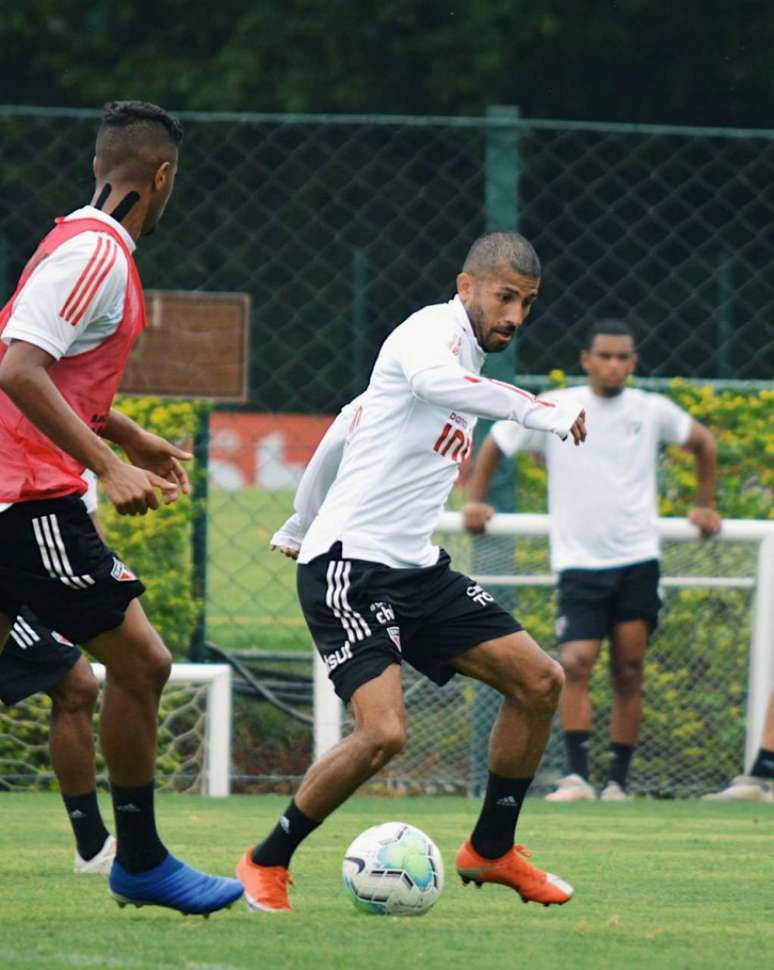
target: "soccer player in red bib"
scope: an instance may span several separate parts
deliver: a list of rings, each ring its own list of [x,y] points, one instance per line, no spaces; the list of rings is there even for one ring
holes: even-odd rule
[[[114,102],[106,105],[97,135],[94,161],[95,191],[91,204],[58,219],[25,267],[15,292],[0,314],[0,644],[4,644],[21,607],[29,607],[44,624],[84,647],[107,668],[106,684],[101,713],[101,743],[110,778],[118,846],[109,879],[111,892],[120,904],[162,905],[188,913],[208,913],[231,904],[241,893],[239,882],[199,873],[168,853],[156,830],[153,799],[157,712],[160,694],[170,671],[170,655],[138,603],[144,585],[101,540],[79,497],[87,490],[81,472],[91,468],[119,513],[133,515],[159,508],[158,488],[167,504],[191,488],[181,462],[190,456],[111,408],[130,349],[145,325],[144,295],[132,253],[140,236],[154,231],[173,189],[182,134],[181,124],[159,107],[142,102]],[[104,439],[120,445],[129,461],[120,460]]]

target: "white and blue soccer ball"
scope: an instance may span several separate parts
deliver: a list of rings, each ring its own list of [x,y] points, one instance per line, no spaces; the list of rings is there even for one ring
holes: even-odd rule
[[[419,829],[401,822],[387,822],[368,829],[359,835],[348,848],[342,865],[342,878],[344,886],[358,910],[371,914],[399,916],[424,914],[435,904],[442,890],[444,882],[443,861],[439,850],[433,841]]]

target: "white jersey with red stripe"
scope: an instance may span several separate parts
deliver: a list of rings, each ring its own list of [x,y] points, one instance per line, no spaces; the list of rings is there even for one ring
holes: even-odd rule
[[[485,359],[461,300],[457,297],[447,303],[425,307],[398,326],[382,345],[366,392],[362,395],[351,421],[338,472],[301,544],[299,562],[305,563],[326,552],[336,540],[342,543],[343,557],[379,562],[394,568],[427,567],[436,563],[439,552],[430,539],[463,462],[470,454],[476,418],[508,418],[536,430],[555,433],[565,439],[581,408],[544,401],[512,385],[478,376]]]
[[[105,233],[87,231],[79,234],[61,245],[47,258],[40,262],[19,294],[2,336],[6,345],[16,338],[38,346],[56,359],[78,355],[94,349],[117,330],[123,318],[128,269],[126,257],[114,240]],[[92,206],[85,206],[69,214],[64,221],[87,218],[104,222],[120,233],[131,253],[135,250],[135,242],[121,224]]]

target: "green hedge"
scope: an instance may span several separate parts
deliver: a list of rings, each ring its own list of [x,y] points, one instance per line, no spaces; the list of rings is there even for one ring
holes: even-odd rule
[[[108,543],[148,587],[142,599],[144,609],[176,659],[183,659],[187,654],[191,637],[200,609],[200,603],[193,597],[191,588],[192,570],[191,542],[194,502],[190,497],[182,496],[177,502],[141,517],[119,516],[109,502],[101,501],[99,514]],[[117,402],[116,407],[144,428],[178,444],[188,447],[209,405],[197,402],[164,400],[152,397],[122,397]],[[196,472],[189,462],[186,466],[193,480]]]

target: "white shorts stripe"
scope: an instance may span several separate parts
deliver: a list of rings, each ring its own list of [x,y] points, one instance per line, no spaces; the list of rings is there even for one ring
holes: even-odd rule
[[[38,642],[40,638],[34,629],[26,621],[22,616],[17,617],[16,624],[22,628],[31,639],[33,643]]]
[[[19,624],[17,619],[11,630],[11,635],[16,642],[22,649],[26,649],[27,647],[31,646],[33,641],[28,637]]]
[[[348,592],[350,584],[350,580],[351,562],[346,561],[343,575],[344,581],[344,585],[342,591],[342,601],[344,608],[355,620],[359,624],[363,632],[364,636],[371,636],[371,630],[366,621],[359,612],[352,609],[348,601]]]
[[[43,517],[32,519],[33,529],[43,564],[50,577],[59,580],[64,584],[75,589],[85,589],[96,583],[90,575],[74,576],[64,544],[56,515],[52,514],[47,517]]]
[[[55,574],[49,558],[47,549],[42,532],[40,519],[34,518],[32,522],[33,529],[43,564],[49,575],[53,577]]]
[[[361,641],[372,632],[361,614],[351,608],[348,600],[349,580],[351,565],[350,561],[337,561],[333,560],[329,562],[326,574],[326,605],[340,622],[350,642]]]

